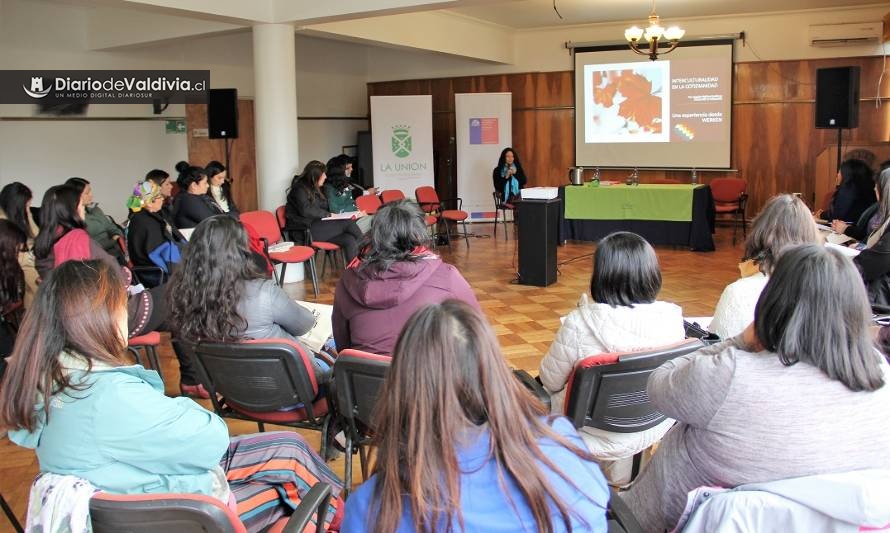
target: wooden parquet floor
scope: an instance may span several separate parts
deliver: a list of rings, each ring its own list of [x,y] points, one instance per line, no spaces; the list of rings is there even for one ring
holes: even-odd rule
[[[536,376],[539,362],[559,327],[559,317],[568,313],[588,287],[592,266],[593,243],[573,242],[558,248],[559,275],[557,283],[545,288],[511,284],[517,269],[517,247],[511,228],[509,241],[503,239],[502,228],[498,228],[498,239],[492,238],[492,224],[473,224],[469,231],[478,238],[471,238],[469,247],[462,241],[455,241],[452,250],[442,246],[439,251],[446,260],[456,265],[471,285],[497,334],[505,357],[511,366],[524,369]],[[672,247],[656,247],[663,274],[663,288],[659,298],[682,305],[686,316],[710,316],[724,286],[738,277],[737,264],[742,252],[741,241],[732,246],[732,228],[718,227],[715,237],[717,252],[699,253]],[[34,452],[14,446],[4,437],[0,442],[0,491],[20,518],[24,518],[30,484],[39,469]],[[178,366],[166,337],[159,352],[168,395],[178,395]],[[320,288],[319,303],[332,303],[337,277],[329,271]],[[296,299],[312,299],[311,282],[286,285],[287,292]],[[227,421],[232,435],[256,432],[256,426],[245,422]],[[316,447],[320,439],[318,432],[300,431]],[[332,462],[332,468],[342,476],[344,466],[342,457]],[[0,517],[0,533],[13,531],[4,517]],[[354,483],[361,483],[357,456],[354,462]]]

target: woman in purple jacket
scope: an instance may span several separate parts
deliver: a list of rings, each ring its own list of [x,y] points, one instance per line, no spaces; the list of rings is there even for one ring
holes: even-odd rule
[[[411,315],[420,307],[450,299],[461,300],[481,311],[479,304],[470,286],[454,266],[443,262],[441,258],[426,248],[430,238],[423,214],[416,204],[406,201],[392,202],[379,209],[359,254],[349,265],[337,285],[332,316],[334,337],[338,349],[352,348],[379,354],[391,355],[400,331]]]

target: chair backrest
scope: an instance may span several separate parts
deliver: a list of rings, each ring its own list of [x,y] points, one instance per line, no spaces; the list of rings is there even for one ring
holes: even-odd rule
[[[197,494],[154,494],[116,495],[99,492],[90,499],[90,517],[94,533],[154,533],[160,531],[180,533],[247,533],[245,528],[236,514],[216,498]]]
[[[276,244],[282,240],[281,230],[275,215],[268,211],[259,210],[246,212],[240,214],[240,220],[243,224],[251,226],[257,233],[261,239],[265,239],[268,245]]]
[[[333,375],[337,409],[354,438],[359,438],[361,433],[360,423],[364,428],[369,428],[371,423],[378,397],[391,364],[391,357],[350,349],[343,349],[339,354],[334,365]]]
[[[380,199],[377,195],[371,194],[367,194],[357,197],[355,200],[356,206],[359,210],[364,211],[370,215],[374,214],[383,205]]]
[[[381,198],[382,204],[387,204],[394,201],[404,200],[405,196],[403,192],[399,190],[392,189],[388,189],[381,192]]]
[[[588,426],[612,432],[629,433],[647,430],[661,423],[666,417],[651,404],[646,389],[647,381],[651,373],[664,362],[697,350],[704,346],[699,339],[687,339],[680,343],[654,350],[636,352],[599,354],[583,359],[576,364],[566,387],[565,414],[577,428]]]
[[[739,202],[742,194],[746,192],[747,184],[746,180],[739,178],[714,178],[710,183],[712,194],[715,202],[724,203],[734,203]]]
[[[503,202],[503,196],[502,192],[496,191],[492,191],[492,195],[495,205],[496,210],[505,209]]]
[[[283,205],[276,208],[275,214],[279,229],[282,230],[286,227],[286,206]]]
[[[418,203],[423,211],[428,212],[436,211],[439,207],[440,202],[435,188],[431,186],[423,186],[415,189],[415,196]]]
[[[312,404],[318,393],[318,388],[311,358],[299,344],[286,339],[262,339],[230,343],[201,342],[193,346],[199,369],[203,374],[202,378],[217,412],[221,410],[215,394],[222,394],[227,404],[239,410],[254,412],[270,412],[303,404],[309,419],[313,419]]]

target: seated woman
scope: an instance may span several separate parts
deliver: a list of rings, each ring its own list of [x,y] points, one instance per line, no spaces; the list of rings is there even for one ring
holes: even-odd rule
[[[659,347],[682,341],[685,337],[682,309],[674,304],[656,300],[663,283],[656,253],[646,240],[634,233],[618,232],[609,235],[597,243],[590,286],[591,302],[586,294],[582,294],[577,306],[566,318],[540,364],[540,378],[544,387],[551,395],[553,414],[562,416],[567,383],[576,363],[586,357],[606,352],[636,351]],[[630,480],[631,456],[657,442],[674,422],[667,420],[654,428],[638,433],[615,433],[590,427],[581,428],[581,435],[592,454],[599,460],[611,482],[621,484]]]
[[[837,175],[837,188],[831,200],[829,207],[824,211],[817,211],[817,216],[828,221],[839,220],[850,223],[855,223],[866,209],[876,202],[872,169],[864,162],[857,159],[848,159],[842,163]]]
[[[129,287],[132,280],[132,273],[126,267],[122,267],[95,242],[87,234],[83,220],[84,213],[83,196],[74,188],[66,184],[49,188],[44,196],[40,211],[40,231],[35,240],[34,251],[36,268],[41,277],[45,279],[52,270],[68,260],[79,261],[93,259],[102,261],[115,269],[122,287]],[[163,288],[153,290],[133,291],[128,300],[129,336],[133,337],[156,330],[163,324],[166,313]]]
[[[185,160],[176,164],[176,170],[180,173],[177,182],[180,189],[173,202],[174,224],[178,229],[190,229],[195,227],[206,218],[223,213],[208,194],[209,184],[205,170],[200,167],[190,166]]]
[[[227,214],[238,220],[240,213],[232,197],[230,179],[229,181],[226,167],[221,163],[215,160],[208,163],[204,171],[208,177],[209,185],[209,189],[207,193],[216,205],[220,212]]]
[[[246,233],[241,223],[227,216],[214,216],[199,224],[191,238],[180,263],[169,282],[169,294],[170,322],[181,339],[190,342],[208,341],[221,342],[234,342],[247,339],[281,338],[299,342],[297,337],[308,332],[316,324],[316,317],[312,312],[294,302],[253,260]],[[315,358],[316,376],[326,381],[331,362],[321,355]],[[181,364],[182,382],[189,386],[197,385],[198,381],[190,363]]]
[[[781,254],[757,304],[754,321],[742,335],[665,363],[648,378],[648,396],[660,411],[680,422],[665,436],[653,458],[629,491],[622,494],[647,532],[673,528],[682,513],[690,490],[703,486],[733,487],[744,484],[871,468],[890,468],[890,428],[885,417],[890,408],[890,387],[885,385],[889,369],[885,358],[876,351],[870,333],[871,316],[862,284],[850,261],[834,250],[813,244],[790,247]]]
[[[117,267],[98,261],[70,261],[56,268],[40,285],[34,308],[27,314],[0,390],[0,427],[11,428],[9,438],[21,446],[36,449],[41,471],[83,478],[100,490],[115,494],[192,493],[214,497],[236,510],[249,531],[258,531],[289,515],[312,485],[318,482],[330,483],[337,494],[343,484],[304,440],[294,432],[275,432],[229,438],[226,422],[190,399],[165,397],[162,382],[156,371],[126,363],[126,292],[118,280]],[[328,523],[343,503],[335,497],[328,510]]]
[[[740,334],[753,319],[755,306],[782,249],[788,246],[821,242],[818,230],[808,209],[801,199],[789,194],[783,194],[772,197],[754,220],[745,244],[745,252],[739,267],[742,277],[725,288],[717,304],[709,329],[724,339]]]
[[[29,308],[36,292],[38,278],[33,251],[34,240],[39,230],[32,217],[31,213],[32,191],[26,186],[19,182],[12,182],[3,187],[0,191],[0,219],[5,218],[16,224],[25,234],[27,239],[25,249],[18,254],[18,262],[24,274],[25,289],[23,299],[25,309]]]
[[[853,260],[859,270],[866,285],[869,301],[874,305],[890,309],[890,231],[886,231],[890,225],[890,169],[885,169],[878,177],[879,206],[875,215],[879,220],[876,228],[870,233],[865,241],[865,248]]]
[[[359,197],[364,193],[353,184],[346,171],[347,166],[351,169],[352,163],[348,156],[342,154],[330,159],[326,166],[326,179],[323,189],[324,194],[328,202],[329,207],[332,213],[341,213],[358,211],[355,199],[354,190]],[[364,235],[369,230],[373,219],[372,215],[358,218],[355,222]],[[376,194],[376,188],[370,188],[363,194]]]
[[[526,186],[527,179],[520,161],[518,155],[512,148],[508,147],[501,152],[497,165],[492,171],[492,175],[494,190],[500,194],[505,207],[513,209],[513,203],[520,200],[520,190]]]
[[[606,532],[605,510],[610,496],[603,477],[571,424],[564,418],[548,419],[540,406],[513,376],[500,351],[496,337],[482,315],[464,303],[452,300],[422,308],[410,318],[399,338],[388,375],[380,395],[375,429],[377,459],[373,475],[348,498],[342,532],[474,531],[497,532],[530,531],[567,531]]]
[[[430,238],[424,215],[416,204],[404,200],[387,204],[378,210],[361,253],[348,267],[338,282],[335,292],[332,320],[337,349],[352,348],[385,355],[391,354],[400,330],[411,315],[418,309],[428,304],[441,302],[447,299],[459,299],[480,310],[479,304],[470,286],[455,267],[447,263],[426,248]]]
[[[163,204],[160,213],[168,223],[175,227],[174,217],[172,211],[172,197],[173,183],[170,179],[170,175],[166,171],[159,169],[153,169],[146,174],[145,181],[150,181],[154,183],[159,187],[163,200]]]
[[[313,240],[331,242],[340,246],[347,264],[355,257],[358,251],[358,243],[363,234],[353,220],[321,220],[332,215],[332,212],[322,191],[326,179],[325,165],[318,161],[310,161],[305,167],[302,174],[295,176],[287,195],[286,213],[287,229],[298,232],[310,229]]]
[[[101,209],[93,200],[92,188],[90,182],[80,177],[71,177],[64,184],[74,187],[82,196],[82,202],[85,207],[84,221],[87,232],[93,240],[101,246],[103,250],[113,257],[122,265],[126,265],[126,259],[123,253],[119,239],[124,235],[122,229],[107,215]]]
[[[130,259],[135,267],[158,267],[166,275],[171,274],[173,265],[180,261],[181,248],[185,242],[177,239],[171,226],[161,215],[164,198],[159,187],[151,181],[144,181],[137,184],[133,194],[126,204],[132,213],[127,232],[127,242]],[[160,280],[155,280],[154,286],[160,283]]]
[[[27,238],[25,232],[16,224],[8,220],[0,220],[0,323],[7,313],[23,302],[25,287],[25,276],[18,259],[19,255],[26,247]],[[6,355],[0,352],[0,356]]]

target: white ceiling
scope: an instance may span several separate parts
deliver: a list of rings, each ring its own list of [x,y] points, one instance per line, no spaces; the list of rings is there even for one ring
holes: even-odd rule
[[[452,9],[451,11],[517,29],[525,29],[561,25],[629,21],[645,21],[651,9],[651,0],[556,0],[556,6],[564,19],[559,18],[553,8],[553,0],[521,0]],[[890,3],[865,0],[657,0],[656,9],[665,24],[675,19],[704,16],[723,16],[737,14],[757,13],[871,5],[886,5],[890,11]]]

